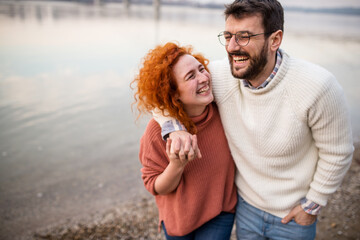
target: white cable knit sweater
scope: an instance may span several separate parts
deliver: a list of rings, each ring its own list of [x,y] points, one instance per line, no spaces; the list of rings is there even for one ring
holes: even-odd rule
[[[247,202],[256,207],[279,217],[285,217],[293,207],[298,204],[303,197],[324,206],[330,194],[336,191],[351,163],[353,148],[350,120],[343,92],[333,75],[324,69],[314,64],[289,57],[285,52],[281,51],[283,58],[282,63],[276,75],[264,89],[254,90],[244,87],[242,82],[231,75],[228,59],[211,63],[209,67],[212,75],[214,96],[217,103],[230,148],[237,167],[236,183],[239,193]]]
[[[212,75],[213,91],[227,139],[237,168],[236,181],[238,192],[247,202],[256,207],[281,218],[287,215],[294,206],[298,205],[303,197],[316,203],[325,206],[330,195],[336,191],[351,163],[354,148],[353,144],[349,114],[343,92],[333,75],[323,68],[308,62],[289,57],[284,51],[280,50],[283,57],[282,63],[275,76],[265,88],[257,90],[253,90],[244,86],[240,79],[234,78],[231,74],[228,59],[211,62],[209,68]],[[161,127],[166,122],[173,119],[154,112],[154,117]]]

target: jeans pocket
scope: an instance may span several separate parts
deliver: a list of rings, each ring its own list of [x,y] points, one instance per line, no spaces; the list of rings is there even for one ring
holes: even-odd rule
[[[293,218],[289,223],[300,228],[310,228],[314,226],[315,224],[316,226],[317,220],[317,219],[312,223],[308,225],[304,225],[297,223]]]
[[[316,233],[316,226],[317,220],[313,223],[309,225],[301,225],[297,223],[293,220],[292,219],[289,223],[283,226],[284,227],[283,230],[286,231],[284,230],[291,232],[291,237],[290,239],[308,240],[312,240],[315,239]]]

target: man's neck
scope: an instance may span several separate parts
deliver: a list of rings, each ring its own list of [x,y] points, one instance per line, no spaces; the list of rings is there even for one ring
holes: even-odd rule
[[[275,51],[275,54],[269,58],[269,60],[264,69],[255,79],[249,80],[245,79],[255,88],[256,88],[263,84],[269,77],[271,74],[275,66],[276,62],[276,57],[277,55]]]

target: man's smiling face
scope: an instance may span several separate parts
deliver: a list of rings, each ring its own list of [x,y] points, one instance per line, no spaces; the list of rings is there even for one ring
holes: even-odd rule
[[[234,35],[226,47],[231,68],[232,75],[237,78],[256,81],[260,77],[263,72],[265,67],[268,62],[268,40],[266,39],[264,34],[256,36],[250,38],[250,42],[245,46],[242,47],[238,45],[235,39]],[[250,35],[255,34],[263,33],[264,29],[262,23],[262,17],[259,15],[253,15],[249,16],[245,16],[241,19],[237,19],[233,16],[229,16],[226,21],[225,30],[233,34],[240,31],[248,32]]]

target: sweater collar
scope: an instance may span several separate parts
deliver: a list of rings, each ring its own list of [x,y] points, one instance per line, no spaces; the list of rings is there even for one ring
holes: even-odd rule
[[[198,125],[202,124],[206,122],[210,119],[213,114],[213,106],[211,102],[210,104],[208,104],[205,110],[201,115],[194,117],[191,118],[192,121],[197,125]]]
[[[267,85],[266,87],[259,89],[251,89],[246,87],[242,84],[241,83],[241,79],[239,83],[241,85],[242,85],[241,89],[247,90],[253,94],[262,94],[268,92],[278,85],[279,82],[283,79],[285,75],[288,70],[290,62],[289,64],[290,57],[282,50],[280,48],[279,51],[282,57],[282,59],[281,63],[278,67],[276,74],[275,73],[272,79]]]

